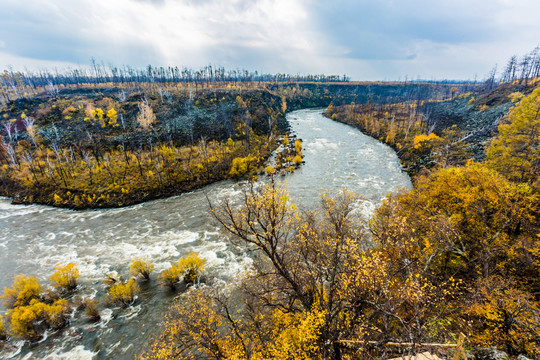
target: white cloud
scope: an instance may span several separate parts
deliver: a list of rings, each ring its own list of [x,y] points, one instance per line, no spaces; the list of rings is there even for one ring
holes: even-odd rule
[[[0,67],[10,63],[15,68],[43,66],[88,64],[91,56],[107,64],[142,66],[147,64],[184,66],[197,68],[210,64],[221,65],[231,68],[246,68],[269,72],[348,74],[358,80],[396,79],[404,76],[430,78],[472,78],[476,74],[482,76],[496,63],[502,64],[513,54],[524,54],[539,43],[540,26],[535,16],[540,10],[540,3],[536,0],[451,0],[404,0],[398,1],[382,0],[247,0],[78,0],[75,5],[73,0],[26,0],[23,5],[20,0],[3,0],[0,16]]]

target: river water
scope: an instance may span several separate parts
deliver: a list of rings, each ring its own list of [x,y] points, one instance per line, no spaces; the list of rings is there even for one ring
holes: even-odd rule
[[[209,216],[207,198],[214,202],[228,198],[239,199],[246,182],[223,181],[190,193],[120,209],[77,211],[34,205],[29,206],[11,205],[9,200],[0,197],[0,288],[11,286],[14,276],[21,273],[37,276],[45,285],[56,263],[77,263],[81,274],[77,296],[102,298],[106,290],[102,282],[107,273],[116,272],[127,277],[129,265],[133,258],[149,258],[157,267],[149,283],[141,285],[142,290],[134,305],[125,309],[109,308],[100,303],[102,321],[88,324],[81,315],[75,312],[68,328],[49,334],[40,343],[15,342],[0,353],[0,358],[29,359],[132,359],[144,350],[158,330],[161,320],[177,294],[159,287],[156,280],[157,273],[171,266],[179,257],[195,251],[207,260],[207,274],[225,280],[251,263],[249,257],[228,244],[227,238]],[[402,170],[395,152],[387,146],[346,125],[322,117],[322,110],[298,110],[287,115],[292,132],[302,139],[305,163],[298,171],[279,179],[286,182],[293,201],[301,207],[310,208],[317,205],[319,193],[324,190],[333,192],[346,188],[362,195],[365,200],[357,210],[367,218],[388,192],[411,185],[409,178]]]

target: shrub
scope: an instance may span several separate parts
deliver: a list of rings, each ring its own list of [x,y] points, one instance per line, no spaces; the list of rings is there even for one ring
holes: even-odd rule
[[[268,165],[265,169],[266,174],[269,175],[273,175],[275,173],[275,169],[272,166]]]
[[[83,305],[85,309],[85,312],[88,317],[90,321],[94,321],[95,322],[100,320],[101,319],[98,307],[98,303],[95,299],[91,299],[89,298],[84,300]]]
[[[46,305],[44,311],[45,319],[49,327],[54,329],[58,329],[66,325],[66,316],[69,310],[68,303],[66,299],[61,299],[56,301],[51,305]]]
[[[194,283],[204,269],[206,260],[200,257],[199,257],[198,253],[193,253],[181,258],[178,263],[178,267],[180,271],[180,274],[183,274],[185,283],[190,283]]]
[[[165,270],[160,274],[158,278],[163,286],[166,286],[172,289],[174,289],[176,285],[179,281],[180,271],[177,265],[172,265],[169,269]]]
[[[111,303],[118,304],[125,307],[128,306],[134,302],[135,296],[140,290],[139,286],[136,284],[135,279],[131,278],[128,282],[124,283],[119,283],[110,287],[109,292],[109,299]]]
[[[61,299],[55,302],[51,306],[33,298],[28,305],[17,307],[8,311],[8,315],[10,319],[10,330],[13,336],[19,338],[29,340],[38,340],[41,336],[40,331],[42,327],[49,328],[58,329],[62,327],[66,324],[66,315],[69,310],[66,299]]]
[[[36,299],[40,295],[42,288],[36,277],[33,277],[22,274],[15,276],[13,286],[10,288],[4,288],[4,294],[0,298],[3,298],[3,303],[6,308],[11,309],[15,307],[27,305],[32,299]]]
[[[105,280],[104,278],[104,283],[109,287],[114,285],[123,283],[126,282],[122,279],[121,275],[120,277],[117,273],[109,273],[110,274],[107,274]]]
[[[192,253],[184,257],[180,258],[178,263],[165,270],[160,274],[159,279],[163,285],[172,288],[174,288],[179,281],[182,275],[185,283],[190,284],[195,282],[204,268],[206,260],[202,258],[196,253]]]
[[[299,139],[295,141],[295,150],[297,154],[300,154],[302,149],[302,144],[301,139],[300,141]]]
[[[233,159],[230,171],[229,173],[231,176],[238,177],[242,176],[252,171],[256,168],[257,162],[257,158],[251,155],[246,156],[248,157],[238,157]]]
[[[150,262],[139,259],[134,259],[130,267],[130,274],[137,277],[140,277],[145,280],[149,280],[150,276],[150,274],[153,270],[154,269],[154,265]]]
[[[77,280],[79,279],[80,275],[77,265],[73,263],[68,264],[63,266],[58,263],[55,267],[56,271],[50,276],[50,280],[52,281],[55,288],[70,292],[74,290],[77,286]]]

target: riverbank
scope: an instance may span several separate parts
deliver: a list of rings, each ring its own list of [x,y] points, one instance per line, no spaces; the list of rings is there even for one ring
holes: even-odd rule
[[[3,138],[0,148],[0,195],[12,198],[14,204],[39,204],[76,209],[121,207],[188,192],[218,181],[264,173],[266,161],[280,145],[283,157],[276,170],[291,171],[302,162],[293,160],[301,156],[301,147],[283,140],[287,127],[281,98],[262,90],[220,90],[191,92],[187,89],[144,93],[136,92],[128,94],[123,89],[65,90],[60,97],[47,96],[18,100],[10,103],[0,110],[1,119],[5,122]]]
[[[395,149],[406,172],[413,178],[434,168],[463,165],[470,159],[480,162],[486,158],[486,149],[497,132],[497,127],[509,111],[524,96],[531,93],[535,89],[536,83],[532,82],[527,84],[506,84],[498,87],[489,92],[464,93],[446,101],[433,100],[421,101],[411,101],[383,104],[355,104],[335,106],[330,105],[324,114],[334,120],[359,128],[362,132],[383,142]]]
[[[39,343],[25,343],[14,359],[22,359],[30,353],[37,358],[76,356],[78,349],[98,358],[132,359],[146,350],[164,323],[164,317],[179,292],[172,292],[159,286],[156,278],[159,273],[177,262],[179,258],[195,251],[207,261],[205,277],[228,282],[243,272],[252,263],[252,253],[233,245],[211,218],[207,204],[209,198],[215,204],[229,199],[236,207],[243,199],[243,194],[249,187],[248,181],[225,181],[211,184],[202,189],[176,196],[117,209],[98,209],[90,211],[74,211],[48,206],[15,206],[2,199],[0,203],[0,270],[4,275],[0,280],[0,289],[11,286],[15,275],[22,273],[37,277],[42,284],[46,283],[56,264],[76,263],[80,271],[78,297],[99,299],[107,293],[103,280],[107,274],[115,272],[125,277],[129,276],[129,265],[134,258],[150,259],[155,266],[150,282],[140,283],[141,290],[136,301],[128,308],[108,308],[102,301],[97,304],[103,319],[96,323],[88,323],[81,311],[77,310],[68,327],[49,333],[47,339]],[[315,209],[320,203],[319,195],[325,188],[331,195],[343,188],[362,195],[365,201],[358,205],[357,215],[367,219],[389,191],[410,187],[410,180],[401,170],[395,153],[387,146],[346,125],[333,122],[322,116],[320,110],[303,110],[287,114],[292,133],[303,139],[302,146],[306,162],[294,172],[278,178],[286,184],[291,200],[301,209]],[[358,150],[365,152],[363,157],[358,156]]]

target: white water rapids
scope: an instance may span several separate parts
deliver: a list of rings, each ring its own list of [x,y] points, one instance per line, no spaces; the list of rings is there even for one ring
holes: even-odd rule
[[[100,304],[102,320],[97,323],[87,323],[81,314],[75,314],[69,327],[48,336],[38,343],[14,342],[0,353],[0,358],[32,359],[36,358],[57,359],[131,359],[142,352],[157,331],[165,313],[174,300],[175,294],[159,287],[156,280],[157,273],[167,268],[180,257],[191,252],[197,252],[207,260],[209,276],[216,276],[224,280],[245,267],[250,261],[249,257],[233,248],[209,216],[207,198],[214,202],[227,198],[239,199],[246,182],[223,181],[190,193],[120,209],[75,211],[35,205],[29,206],[11,205],[9,199],[0,199],[0,288],[11,286],[14,276],[21,273],[37,276],[44,285],[57,263],[77,263],[81,274],[78,296],[101,298],[106,292],[102,281],[107,273],[115,271],[127,277],[131,259],[138,257],[151,259],[156,267],[150,283],[141,285],[142,290],[134,306],[123,309],[118,308],[108,309]],[[305,163],[297,172],[279,179],[286,181],[292,201],[305,208],[311,208],[318,205],[318,194],[323,190],[335,192],[343,187],[362,195],[365,200],[358,209],[367,219],[388,192],[411,185],[408,176],[402,172],[397,156],[391,148],[346,125],[324,118],[321,110],[299,110],[289,114],[288,119],[293,133],[302,139]]]

